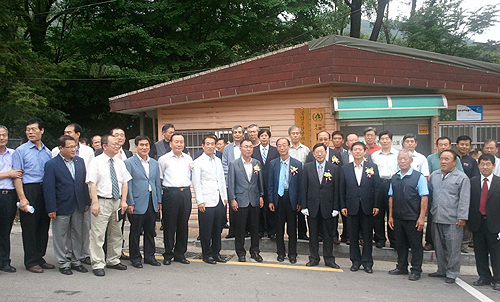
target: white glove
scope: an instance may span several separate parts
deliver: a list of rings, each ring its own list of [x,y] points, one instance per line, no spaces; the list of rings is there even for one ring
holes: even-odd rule
[[[333,210],[332,213],[332,217],[335,217],[339,215],[339,211],[335,210]]]
[[[302,208],[301,213],[305,216],[309,216],[309,212],[307,208],[303,209]]]

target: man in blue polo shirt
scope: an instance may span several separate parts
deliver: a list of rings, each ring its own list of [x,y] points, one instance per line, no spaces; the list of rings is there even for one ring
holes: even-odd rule
[[[34,273],[43,273],[43,269],[54,269],[55,266],[46,262],[43,258],[46,252],[50,219],[47,213],[44,199],[42,183],[43,181],[45,163],[52,158],[51,151],[42,143],[41,139],[44,132],[44,124],[40,118],[32,118],[27,121],[26,130],[26,134],[29,141],[25,143],[16,149],[12,156],[12,161],[13,169],[23,171],[22,179],[18,178],[14,179],[14,183],[20,203],[20,218],[22,229],[22,233],[24,253],[24,263],[27,270]],[[28,210],[28,204],[34,208],[34,212],[30,213]]]

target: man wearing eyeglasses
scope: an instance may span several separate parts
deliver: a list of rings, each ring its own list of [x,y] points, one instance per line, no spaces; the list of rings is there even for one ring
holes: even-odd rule
[[[77,146],[77,142],[72,136],[64,135],[58,139],[59,154],[45,164],[45,172],[43,180],[44,195],[48,215],[52,221],[52,225],[54,251],[60,267],[60,272],[65,275],[71,275],[73,270],[84,273],[88,271],[79,261],[84,258],[84,236],[83,231],[84,213],[88,211],[90,203],[90,198],[87,184],[85,183],[86,171],[84,162],[82,158],[76,156]],[[70,248],[69,257],[66,253],[66,243],[69,235]]]
[[[495,167],[493,171],[493,175],[500,176],[500,160],[496,155],[498,152],[498,143],[493,140],[489,139],[484,142],[484,146],[483,150],[484,154],[490,154],[494,156],[495,160]]]

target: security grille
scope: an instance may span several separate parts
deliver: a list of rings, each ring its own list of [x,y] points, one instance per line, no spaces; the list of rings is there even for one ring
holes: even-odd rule
[[[220,129],[216,130],[201,130],[179,131],[175,132],[183,135],[185,139],[185,146],[192,156],[202,149],[201,147],[204,137],[210,134],[215,134],[218,138],[223,137],[226,141],[232,140],[231,129]]]
[[[463,135],[467,135],[471,137],[472,141],[471,148],[482,149],[484,144],[484,140],[490,139],[494,140],[498,142],[500,138],[500,123],[494,123],[490,124],[439,124],[439,136],[448,136],[452,141],[452,143],[455,147],[457,137]]]

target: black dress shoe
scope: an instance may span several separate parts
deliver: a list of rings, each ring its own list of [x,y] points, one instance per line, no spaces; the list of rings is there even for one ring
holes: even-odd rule
[[[278,263],[279,262],[283,262],[285,257],[283,256],[285,255],[278,255],[277,258]]]
[[[205,263],[212,264],[217,264],[217,263],[213,257],[206,257],[208,258],[203,258],[203,260]]]
[[[164,265],[170,265],[172,261],[171,259],[164,259],[163,262]]]
[[[493,284],[493,289],[499,291],[500,291],[500,283],[497,283]]]
[[[190,261],[185,258],[181,258],[177,259],[174,258],[174,261],[177,262],[184,264],[190,264]]]
[[[227,239],[234,238],[235,237],[234,233],[229,233],[225,238]]]
[[[108,268],[119,270],[127,270],[127,266],[121,263],[119,263],[115,265],[106,265],[107,269]]]
[[[455,283],[455,279],[447,277],[446,276],[445,282],[449,284],[451,284]]]
[[[130,257],[126,255],[123,253],[122,253],[120,257],[121,260],[130,260]]]
[[[353,264],[350,269],[350,271],[353,271],[354,272],[359,270],[359,266]]]
[[[306,235],[301,235],[303,236],[299,236],[298,239],[307,240],[309,240],[309,237]]]
[[[333,239],[333,244],[336,245],[340,245],[341,241],[337,239]]]
[[[375,244],[376,248],[382,248],[386,245],[384,243],[378,242]]]
[[[310,260],[307,264],[306,262],[306,266],[310,267],[315,266],[316,266],[320,263],[318,261],[314,260]]]
[[[373,269],[370,267],[366,268],[364,268],[364,271],[367,273],[372,274],[373,273]]]
[[[275,239],[276,241],[276,235],[274,234],[270,235],[269,234],[269,239],[274,241]]]
[[[412,272],[408,278],[408,280],[412,281],[416,281],[420,279],[420,274],[413,273]]]
[[[251,236],[250,232],[246,232],[245,237],[246,238],[252,237]]]
[[[289,256],[289,260],[291,264],[295,264],[297,261],[297,260],[296,256]]]
[[[196,239],[198,241],[200,241],[201,240],[199,235]]]
[[[243,254],[243,256],[238,256],[238,262],[246,262],[246,258]]]
[[[82,264],[91,265],[91,262],[90,257],[87,257],[85,258],[80,261]]]
[[[261,239],[265,236],[264,232],[259,232],[259,238]]]
[[[59,268],[59,270],[62,274],[67,275],[72,275],[73,273],[70,267],[62,267],[64,268]]]
[[[40,266],[44,269],[55,269],[55,266],[53,264],[45,263],[41,265]]]
[[[105,272],[104,269],[93,269],[93,272],[95,276],[105,276]]]
[[[159,262],[155,259],[150,259],[152,260],[148,260],[146,261],[145,259],[144,263],[147,264],[154,266],[161,266],[161,263]]]
[[[12,273],[17,271],[15,267],[11,266],[10,264],[6,264],[2,269],[2,271]]]
[[[330,263],[325,263],[325,266],[330,267],[336,269],[340,269],[340,266],[338,265],[334,262],[328,262]]]
[[[426,251],[430,251],[435,249],[434,248],[432,244],[428,243],[427,242],[424,246],[424,250]]]
[[[132,263],[132,266],[135,268],[143,268],[143,266],[141,262],[134,262],[136,263]]]
[[[262,262],[263,260],[263,259],[258,252],[254,252],[251,255],[251,259],[252,257],[255,261],[259,262]]]
[[[436,272],[432,273],[429,273],[428,276],[431,277],[437,277],[442,278],[447,276],[444,274],[440,274]]]
[[[389,271],[388,274],[393,275],[407,275],[408,273],[408,271],[406,270],[400,270],[399,268],[395,268],[395,269]]]
[[[225,263],[227,262],[227,259],[224,257],[220,255],[216,255],[218,256],[213,257],[216,262]]]
[[[482,279],[480,279],[478,280],[473,282],[474,287],[475,286],[479,286],[490,285],[491,283],[490,281],[486,281]]]
[[[82,265],[77,266],[75,265],[71,265],[71,269],[81,273],[86,273],[88,272],[87,268],[86,268]]]

